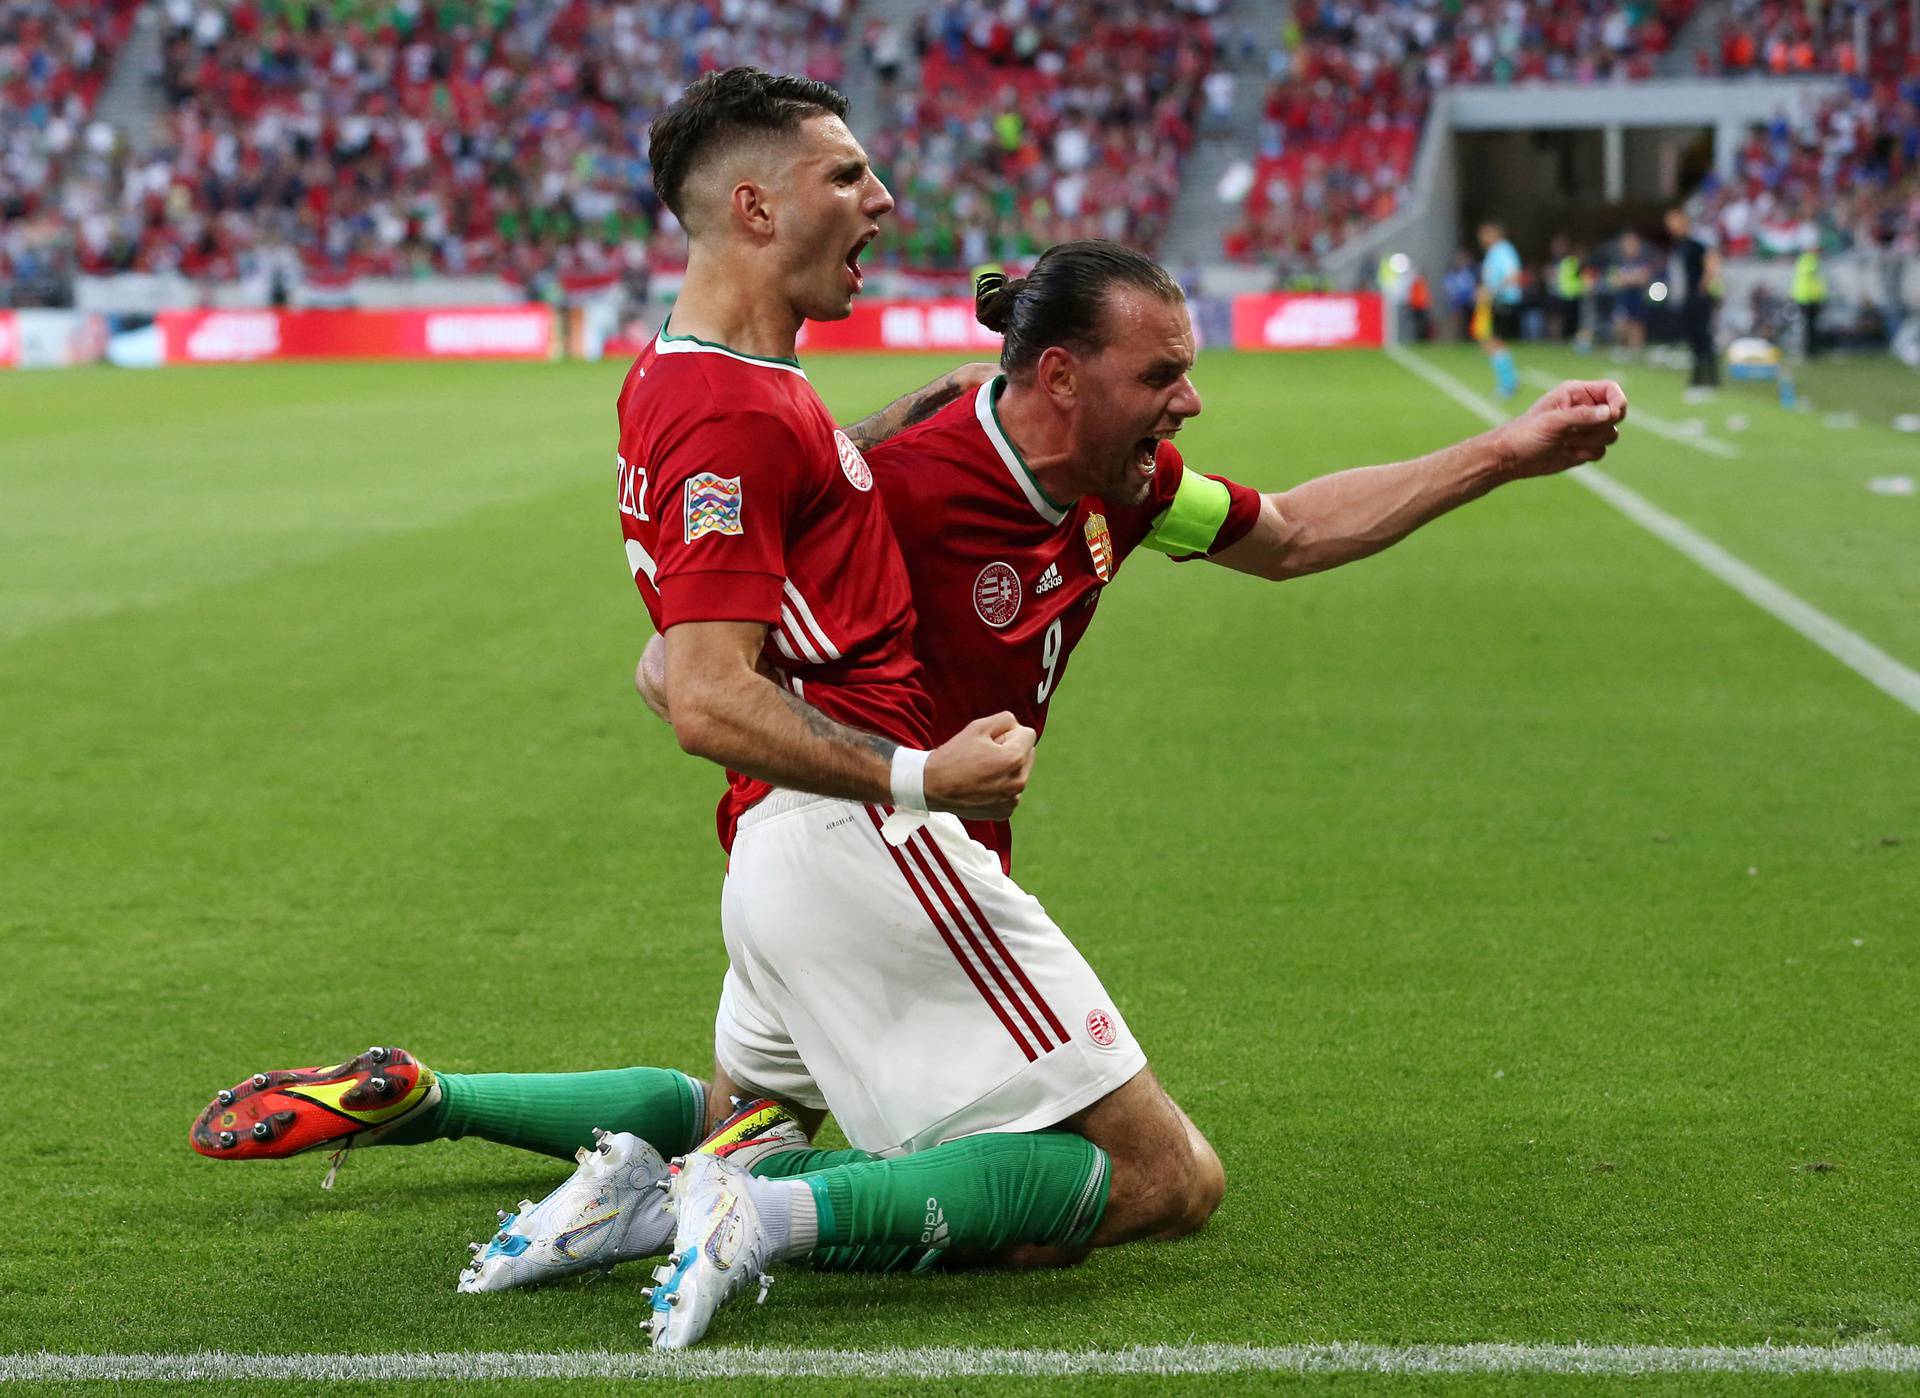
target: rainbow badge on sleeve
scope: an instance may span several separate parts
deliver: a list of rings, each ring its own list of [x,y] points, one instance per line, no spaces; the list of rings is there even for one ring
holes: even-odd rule
[[[685,486],[684,541],[689,544],[707,534],[742,536],[742,488],[740,478],[724,478],[711,473],[700,473],[689,478]]]
[[[1101,582],[1106,583],[1112,579],[1113,555],[1110,535],[1105,517],[1098,512],[1089,514],[1084,525],[1084,534],[1094,568]]]

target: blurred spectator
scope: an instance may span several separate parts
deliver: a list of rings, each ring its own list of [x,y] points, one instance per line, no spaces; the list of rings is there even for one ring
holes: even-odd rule
[[[1444,289],[1449,317],[1447,333],[1450,338],[1464,342],[1471,339],[1471,324],[1479,282],[1479,274],[1471,255],[1463,249],[1457,252],[1444,278]]]
[[[1719,382],[1718,353],[1714,337],[1714,319],[1720,295],[1720,253],[1699,233],[1687,211],[1677,208],[1666,213],[1666,225],[1673,244],[1675,274],[1671,281],[1678,295],[1682,330],[1691,354],[1690,402],[1717,389]]]
[[[1784,0],[1733,0],[1720,25],[1717,55],[1703,52],[1703,69],[1733,74],[1748,73],[1783,76],[1819,73],[1886,78],[1920,75],[1920,60],[1911,47],[1912,12],[1908,4],[1873,0],[1828,0],[1821,4],[1788,3]]]
[[[1618,0],[1501,0],[1300,0],[1266,100],[1254,175],[1243,218],[1226,236],[1229,256],[1244,257],[1286,252],[1322,254],[1396,210],[1411,169],[1432,92],[1449,84],[1541,80],[1595,81],[1651,76],[1654,60],[1695,7],[1695,0],[1622,3]]]
[[[1731,179],[1710,179],[1699,192],[1699,216],[1728,256],[1793,257],[1808,248],[1830,253],[1859,248],[1920,252],[1920,77],[1905,82],[1854,80],[1847,96],[1828,103],[1799,127],[1782,118],[1750,132]]]
[[[114,176],[115,136],[109,128],[91,120],[93,108],[110,70],[113,54],[129,33],[139,0],[0,0],[0,304],[35,304],[61,299],[74,269],[74,243],[69,210],[62,206],[60,196],[70,179],[108,184]]]
[[[1154,249],[1167,226],[1179,188],[1179,165],[1207,99],[1231,102],[1231,88],[1206,87],[1220,47],[1210,6],[1161,0],[1061,0],[1023,5],[947,0],[925,15],[919,37],[923,68],[918,90],[884,93],[885,110],[861,128],[877,169],[899,204],[875,251],[876,260],[922,268],[966,268],[988,260],[1025,260],[1053,241],[1096,235]]]
[[[626,281],[649,261],[672,263],[684,255],[678,229],[653,198],[645,152],[649,118],[701,72],[745,61],[837,82],[846,45],[845,0],[679,0],[659,5],[598,0],[435,0],[167,0],[163,81],[171,109],[165,146],[82,221],[78,254],[86,271],[177,271],[203,277],[271,276],[295,258],[309,284],[364,274],[490,273],[518,280],[539,294]]]
[[[1615,345],[1635,356],[1644,350],[1647,338],[1648,290],[1655,279],[1658,259],[1637,232],[1630,230],[1621,235],[1606,279],[1612,294]]]

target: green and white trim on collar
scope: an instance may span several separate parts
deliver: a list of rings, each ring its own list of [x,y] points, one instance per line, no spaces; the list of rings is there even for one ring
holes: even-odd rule
[[[743,353],[726,346],[689,336],[670,335],[670,320],[663,324],[656,337],[656,354],[685,353],[708,353],[717,354],[744,363],[786,371],[806,379],[806,374],[796,359],[756,356]]]
[[[1002,374],[990,380],[977,391],[975,403],[976,418],[1013,479],[1035,511],[1050,524],[1058,525],[1066,519],[1071,507],[1062,507],[1047,496],[1017,450],[1004,433],[998,417],[997,402],[1008,381]]]

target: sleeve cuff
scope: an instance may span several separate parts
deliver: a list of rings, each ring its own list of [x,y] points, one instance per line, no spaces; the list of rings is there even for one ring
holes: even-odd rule
[[[688,622],[715,621],[747,621],[775,625],[779,620],[784,578],[777,575],[741,572],[691,571],[661,577],[657,583],[661,601],[660,630]]]
[[[1250,533],[1260,516],[1263,498],[1260,492],[1239,483],[1220,479],[1230,498],[1227,514],[1207,552],[1215,553],[1240,541]]]

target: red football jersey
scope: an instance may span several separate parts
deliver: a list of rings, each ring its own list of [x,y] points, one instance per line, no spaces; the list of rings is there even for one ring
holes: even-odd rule
[[[657,631],[694,621],[752,621],[770,627],[763,658],[785,687],[841,722],[917,747],[928,747],[933,710],[910,644],[915,620],[906,572],[868,463],[835,424],[796,361],[751,357],[663,330],[631,366],[619,398],[618,500],[629,563]],[[730,848],[737,817],[768,791],[765,784],[732,772],[718,815],[722,845]]]
[[[943,741],[976,717],[1005,710],[1040,733],[1072,652],[1086,632],[1104,587],[1131,553],[1151,538],[1181,491],[1185,470],[1181,455],[1170,443],[1160,446],[1148,499],[1138,505],[1118,504],[1092,495],[1067,504],[1048,499],[1000,427],[995,407],[1006,380],[995,379],[915,427],[873,448],[872,465],[910,576],[918,623],[914,643],[934,705],[933,739]],[[1249,487],[1208,477],[1188,483],[1193,488],[1212,480],[1225,489],[1224,516],[1211,540],[1181,551],[1186,556],[1217,551],[1246,536],[1259,512],[1261,496]],[[1011,829],[1007,823],[976,822],[968,828],[1010,865]]]

